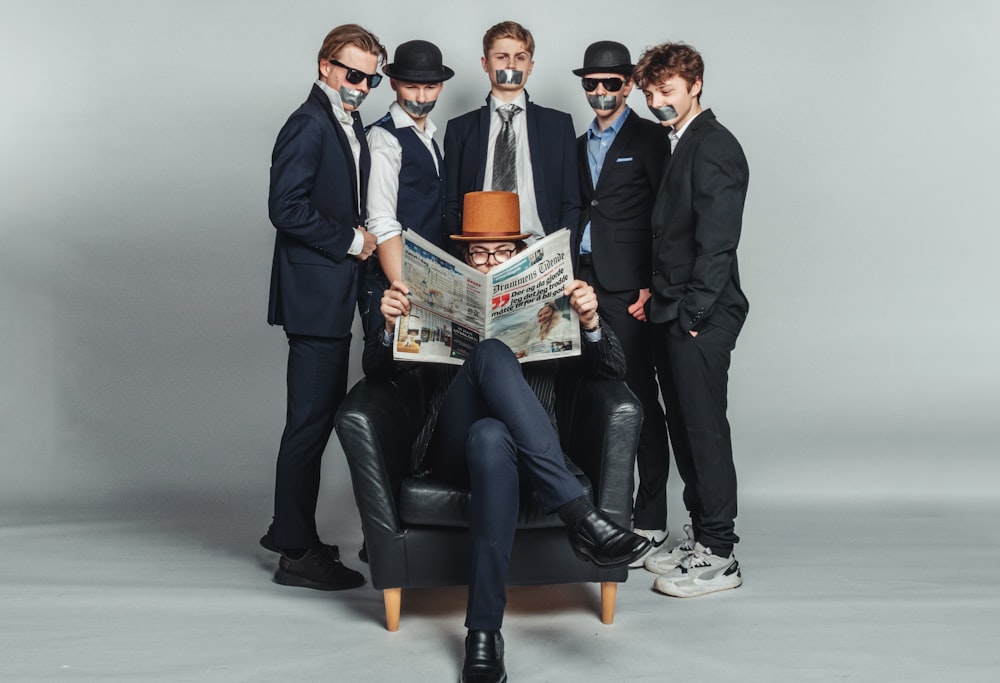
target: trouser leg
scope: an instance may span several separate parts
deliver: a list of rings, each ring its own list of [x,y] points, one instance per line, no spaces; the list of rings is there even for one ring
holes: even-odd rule
[[[643,410],[643,419],[637,451],[638,480],[633,511],[633,523],[636,528],[658,530],[667,528],[667,512],[666,489],[670,465],[669,444],[664,410],[660,403],[652,344],[652,324],[635,319],[628,311],[628,307],[638,299],[638,290],[612,292],[604,289],[597,280],[592,266],[581,266],[579,277],[594,286],[599,302],[599,314],[617,335],[627,360],[626,382],[641,403]]]
[[[389,288],[390,283],[377,265],[366,266],[366,273],[360,284],[358,298],[358,308],[364,336],[366,340],[372,333],[381,334],[384,327],[385,321],[380,309],[380,303],[385,290]]]
[[[728,371],[737,334],[719,327],[704,323],[697,337],[692,337],[675,322],[658,326],[657,338],[669,366],[669,377],[660,377],[669,420],[671,411],[676,411],[683,439],[675,439],[675,459],[685,484],[685,501],[691,514],[696,540],[720,555],[728,555],[739,539],[735,532],[735,518],[737,514],[737,486],[727,411]]]
[[[274,519],[272,532],[276,543],[280,548],[310,548],[319,543],[315,519],[320,480],[322,457],[333,427],[334,416],[346,392],[350,338],[325,338],[288,335],[289,351],[287,373],[287,402],[286,423],[281,439],[276,466]]]
[[[509,431],[504,424],[492,418],[484,418],[474,423],[469,430],[466,449],[471,493],[470,526],[470,539],[472,548],[471,573],[468,596],[466,627],[473,630],[497,630],[501,628],[506,600],[506,580],[518,515],[519,487],[517,448]]]
[[[584,494],[582,486],[568,470],[558,437],[549,417],[526,381],[512,351],[499,340],[486,340],[477,345],[452,382],[441,408],[430,447],[434,459],[436,471],[453,480],[461,480],[465,468],[466,440],[469,429],[474,422],[484,417],[492,417],[504,424],[510,433],[518,452],[518,460],[548,511],[552,511],[567,502]]]

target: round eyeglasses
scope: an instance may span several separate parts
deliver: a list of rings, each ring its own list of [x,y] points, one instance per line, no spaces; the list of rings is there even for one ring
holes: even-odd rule
[[[509,260],[516,251],[513,249],[499,249],[492,251],[468,251],[469,260],[476,266],[488,265],[491,255],[497,264],[503,263]]]

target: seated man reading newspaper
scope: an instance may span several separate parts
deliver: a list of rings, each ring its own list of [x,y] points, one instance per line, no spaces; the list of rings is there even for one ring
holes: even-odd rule
[[[581,372],[604,378],[624,378],[625,360],[617,338],[597,317],[597,299],[591,285],[573,279],[564,288],[582,329],[582,354],[576,358],[520,365],[513,351],[497,338],[480,341],[461,366],[438,364],[425,366],[430,414],[414,445],[416,460],[434,476],[467,486],[471,492],[470,532],[473,555],[466,618],[467,636],[462,681],[504,681],[503,642],[500,631],[506,601],[505,584],[519,508],[519,478],[523,473],[534,489],[567,526],[570,545],[580,558],[607,567],[624,566],[647,551],[650,542],[615,523],[589,501],[577,479],[568,471],[554,422],[555,380],[559,363],[579,363]],[[526,234],[520,232],[517,194],[504,192],[476,192],[465,196],[462,234],[451,236],[464,247],[464,261],[485,274],[524,249]],[[380,301],[386,330],[367,339],[364,357],[366,375],[389,377],[399,364],[393,360],[392,343],[397,321],[411,312],[407,284],[395,280]]]

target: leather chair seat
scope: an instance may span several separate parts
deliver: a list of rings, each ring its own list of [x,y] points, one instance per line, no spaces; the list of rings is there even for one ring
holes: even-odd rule
[[[467,528],[471,501],[470,492],[436,479],[431,474],[419,477],[408,477],[402,480],[399,501],[399,516],[404,525],[451,527]],[[562,527],[563,523],[555,512],[547,514],[531,486],[522,479],[518,523],[518,529],[536,529]],[[588,479],[575,464],[568,462],[568,467],[580,482],[589,498],[594,499],[592,487]]]

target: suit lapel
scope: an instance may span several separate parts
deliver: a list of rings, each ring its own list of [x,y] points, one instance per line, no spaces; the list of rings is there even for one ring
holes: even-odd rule
[[[629,114],[615,138],[612,144],[607,151],[605,157],[595,190],[600,188],[617,163],[617,157],[620,151],[628,148],[635,131],[635,127],[632,117],[637,116],[634,112],[630,110]]]
[[[486,105],[480,109],[479,116],[479,139],[477,142],[478,149],[477,172],[475,188],[484,189],[485,177],[485,172],[488,155],[490,120],[490,115],[489,96],[487,94]]]
[[[588,147],[589,143],[589,128],[578,141],[578,155],[580,171],[580,178],[582,186],[587,194],[588,198],[593,195],[595,189],[591,172],[590,173],[589,151]]]
[[[348,175],[353,197],[355,201],[354,213],[358,226],[363,224],[359,207],[360,196],[357,181],[357,171],[349,140],[341,125],[334,114],[332,105],[328,97],[319,86],[314,84],[309,98],[315,98],[316,102],[326,114],[332,126],[335,135],[339,142],[348,171]]]
[[[705,109],[693,120],[678,142],[676,147],[671,154],[667,163],[664,173],[664,178],[670,175],[674,168],[682,163],[682,159],[687,155],[688,150],[693,148],[695,142],[703,133],[704,129],[715,117],[710,109]]]

